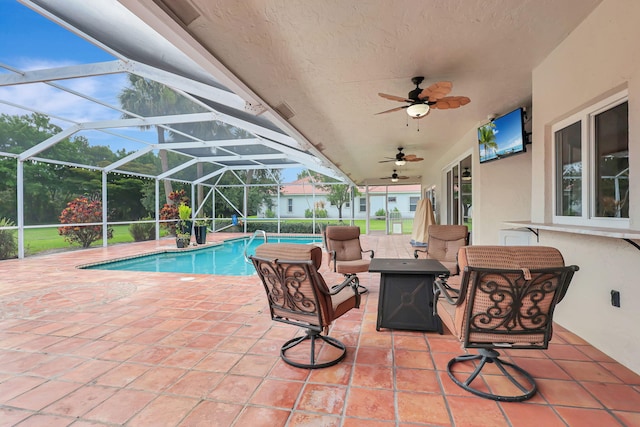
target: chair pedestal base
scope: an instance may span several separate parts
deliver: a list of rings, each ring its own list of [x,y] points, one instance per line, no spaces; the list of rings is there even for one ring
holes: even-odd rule
[[[311,369],[316,369],[323,368],[335,365],[344,359],[346,355],[346,346],[341,342],[334,338],[323,335],[317,331],[307,330],[304,336],[294,338],[288,341],[282,346],[280,354],[283,361],[292,366],[300,368]],[[337,357],[325,362],[319,363],[316,360],[315,350],[316,342],[319,339],[336,348],[341,350]],[[310,340],[310,363],[308,364],[298,362],[288,358],[285,352],[308,340]]]
[[[514,364],[501,360],[497,351],[492,349],[486,349],[480,348],[478,354],[471,354],[459,356],[449,361],[447,369],[450,378],[460,387],[478,396],[499,401],[513,402],[522,401],[529,399],[535,395],[537,391],[537,387],[532,376],[523,369]],[[494,394],[479,390],[470,385],[487,363],[494,363],[502,373],[522,394],[506,395]],[[452,372],[452,367],[458,363],[470,362],[471,361],[477,361],[477,365],[474,371],[463,381],[459,380]]]

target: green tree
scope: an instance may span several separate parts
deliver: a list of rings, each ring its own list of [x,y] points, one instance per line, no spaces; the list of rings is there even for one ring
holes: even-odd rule
[[[494,154],[498,147],[496,140],[494,129],[495,129],[495,123],[491,122],[479,128],[479,144],[482,145],[486,156],[488,156],[493,150]]]
[[[124,88],[118,97],[122,107],[130,112],[144,116],[160,116],[180,113],[180,96],[170,88],[162,84],[133,74],[128,74],[130,86]],[[169,167],[166,150],[161,149],[158,154],[163,172],[169,171]],[[158,143],[162,144],[166,142],[165,128],[155,125]],[[168,197],[172,192],[172,185],[171,180],[163,180],[167,204],[170,201]],[[122,118],[131,118],[130,114],[123,114]],[[151,126],[140,126],[141,129],[148,130]]]
[[[327,183],[325,184],[319,184],[319,187],[327,191],[327,201],[338,209],[338,216],[340,221],[342,221],[342,210],[345,204],[351,201],[352,197],[356,197],[361,194],[357,188],[353,186],[353,194],[351,194],[350,187],[348,184],[327,184],[335,181],[331,178],[313,171],[309,171],[309,174],[314,181],[318,183]],[[308,175],[304,171],[298,174],[298,179]]]

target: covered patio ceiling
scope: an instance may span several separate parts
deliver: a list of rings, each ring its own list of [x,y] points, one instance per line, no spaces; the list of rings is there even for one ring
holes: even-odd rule
[[[199,106],[199,112],[159,117],[130,114],[128,121],[88,123],[72,122],[66,131],[156,125],[175,131],[175,123],[213,121],[226,123],[251,134],[241,141],[186,137],[164,147],[184,155],[185,168],[201,162],[209,164],[207,179],[228,170],[256,168],[308,168],[353,184],[391,184],[386,178],[397,166],[379,161],[394,157],[399,147],[426,160],[404,164],[398,172],[410,177],[401,184],[418,183],[430,164],[446,155],[452,146],[490,116],[531,104],[531,72],[602,0],[536,0],[510,1],[452,0],[447,2],[366,0],[360,1],[303,1],[263,0],[255,1],[159,0],[144,2],[133,0],[64,0],[19,0],[26,5],[109,52],[114,61],[45,70],[21,70],[6,66],[0,77],[1,86],[41,82],[58,87],[59,81],[87,74],[132,73],[166,84]],[[423,88],[441,80],[453,82],[452,96],[468,96],[472,102],[458,109],[435,110],[422,120],[409,120],[404,110],[380,115],[375,114],[402,105],[377,95],[381,92],[403,97],[414,88],[411,77],[425,76]],[[135,141],[136,155],[159,149],[156,143]],[[54,140],[20,155],[23,159],[32,158]],[[157,175],[170,178],[177,170]],[[113,171],[121,165],[109,165]]]

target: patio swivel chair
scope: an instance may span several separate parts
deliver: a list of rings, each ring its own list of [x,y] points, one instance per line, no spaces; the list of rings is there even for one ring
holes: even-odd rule
[[[328,263],[330,267],[333,266],[333,271],[343,274],[346,278],[361,272],[367,272],[370,264],[370,260],[374,258],[374,250],[362,250],[360,238],[360,228],[357,226],[342,226],[328,225],[323,232],[323,240],[325,248],[329,255]],[[358,291],[362,294],[368,291],[366,287],[360,286]],[[369,254],[368,259],[363,255]]]
[[[459,274],[459,270],[456,258],[460,247],[468,245],[469,237],[468,227],[464,225],[430,225],[427,231],[428,236],[427,249],[416,249],[414,252],[414,258],[419,258],[420,253],[424,253],[428,259],[436,259],[449,269],[451,275],[455,275]]]
[[[459,292],[453,292],[445,286],[447,278],[436,279],[433,290],[438,303],[434,305],[434,311],[455,337],[461,341],[465,349],[478,348],[478,354],[465,354],[449,360],[447,368],[450,378],[460,387],[478,396],[499,401],[522,401],[533,397],[537,391],[536,383],[531,375],[515,364],[500,359],[498,349],[547,349],[552,335],[552,323],[555,306],[563,299],[574,273],[579,270],[577,266],[565,266],[562,255],[556,248],[537,246],[466,246],[459,249],[458,260],[462,271]],[[488,363],[494,365],[498,369],[493,369],[487,386],[479,376]],[[500,372],[508,381],[498,382],[493,375]],[[462,364],[471,365],[464,369],[460,368]]]
[[[354,275],[346,277],[341,284],[329,289],[322,276],[318,271],[322,261],[322,249],[318,246],[298,244],[274,243],[266,243],[257,247],[255,255],[250,257],[263,284],[267,295],[272,320],[283,323],[300,327],[306,329],[306,334],[287,341],[281,348],[280,354],[283,361],[295,367],[311,369],[322,368],[338,364],[346,355],[346,347],[341,341],[327,335],[330,325],[338,318],[354,308],[359,308],[358,278]]]

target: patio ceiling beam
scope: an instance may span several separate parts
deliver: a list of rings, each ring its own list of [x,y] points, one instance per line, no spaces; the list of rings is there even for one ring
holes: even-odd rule
[[[161,83],[174,89],[180,90],[191,94],[195,94],[199,96],[235,109],[251,113],[254,113],[246,107],[246,102],[239,96],[231,92],[176,75],[135,61],[129,61],[128,66],[128,71],[133,74]]]
[[[198,162],[198,160],[194,158],[185,162],[180,165],[165,172],[157,176],[158,179],[164,179],[184,169],[185,169]]]
[[[109,172],[135,159],[144,155],[149,152],[153,150],[153,147],[144,147],[117,161],[112,163],[103,169],[107,172]]]
[[[19,158],[20,161],[24,161],[37,154],[43,151],[79,131],[79,126],[72,126],[68,128],[57,134],[52,136],[44,141],[22,152]]]
[[[106,62],[77,65],[28,71],[23,71],[19,74],[6,74],[0,75],[0,86],[4,86],[46,82],[57,80],[61,80],[110,74],[122,73],[124,63],[119,60]]]
[[[272,130],[256,124],[250,123],[236,117],[223,113],[217,112],[216,120],[220,121],[233,126],[247,131],[255,135],[259,135],[282,143],[291,147],[300,147],[297,141],[286,134]]]
[[[199,113],[159,116],[140,118],[123,119],[91,122],[85,122],[78,125],[83,130],[91,129],[93,130],[111,128],[133,127],[152,126],[167,124],[174,124],[196,122],[200,122],[216,120],[215,113],[209,112],[205,113]]]
[[[204,176],[193,181],[193,184],[196,185],[201,184],[212,178],[216,176],[221,175],[226,171],[228,170],[227,166],[217,170]]]
[[[243,160],[248,161],[271,160],[286,159],[286,155],[279,153],[275,154],[270,154],[248,155],[222,156],[218,156],[198,157],[199,161],[204,162],[215,162],[236,161]]]
[[[240,146],[261,145],[260,139],[255,138],[253,139],[223,140],[208,140],[185,142],[171,142],[153,144],[149,145],[155,149],[177,149],[200,148],[221,148],[227,146]]]

